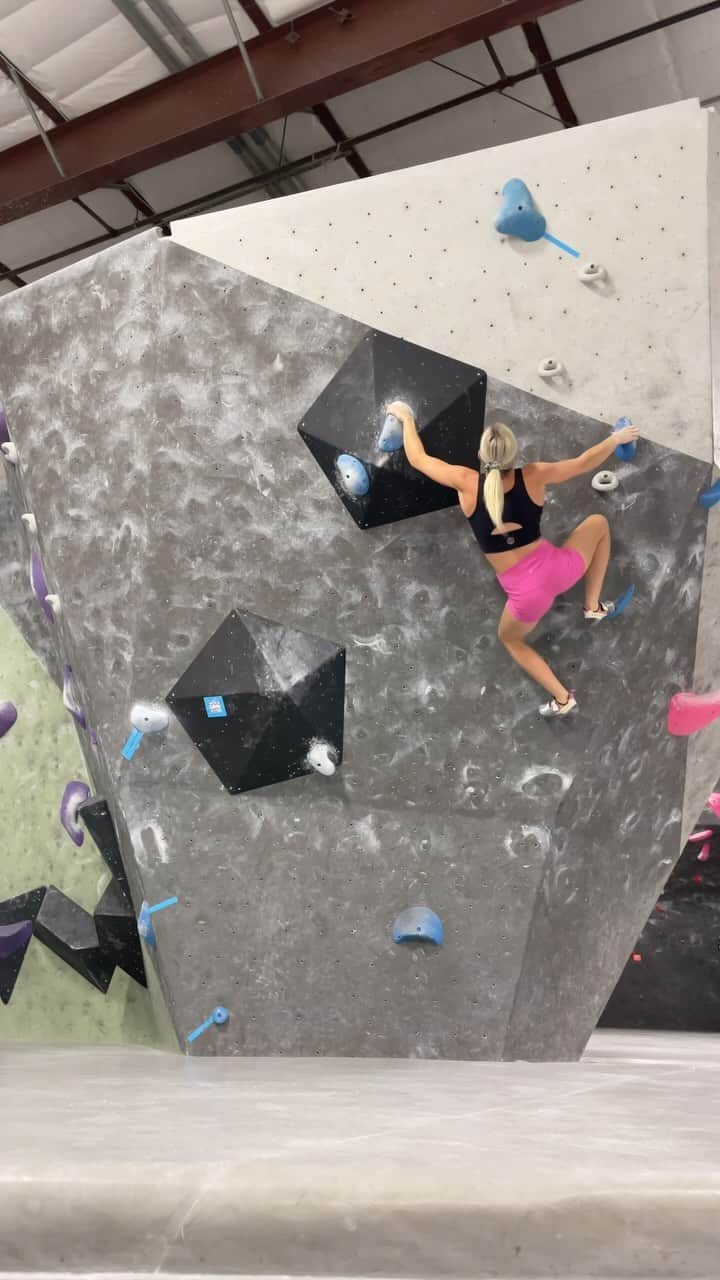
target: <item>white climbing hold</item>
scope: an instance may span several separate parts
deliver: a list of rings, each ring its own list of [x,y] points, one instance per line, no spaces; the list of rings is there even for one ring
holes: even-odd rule
[[[610,470],[601,470],[594,475],[592,481],[592,486],[596,491],[603,492],[608,492],[618,488],[618,481],[616,476]]]
[[[0,448],[6,460],[11,464],[16,465],[18,461],[18,453],[16,445],[12,442],[5,442],[0,445]]]
[[[27,512],[21,514],[21,520],[26,526],[31,535],[37,535],[37,524],[36,519],[33,513]]]
[[[590,262],[585,264],[579,268],[578,273],[579,278],[583,283],[590,284],[606,279],[606,270],[602,265]]]
[[[545,357],[538,363],[538,372],[541,377],[548,379],[562,375],[564,372],[564,367],[562,363],[553,357]]]
[[[133,728],[140,733],[145,734],[159,733],[167,729],[169,722],[169,712],[159,704],[139,702],[132,706],[130,714],[130,722]]]
[[[51,593],[45,596],[46,603],[47,603],[56,618],[60,616],[62,612],[62,608],[59,594]]]
[[[308,765],[315,771],[326,777],[332,776],[336,771],[336,762],[335,753],[327,742],[317,741],[311,745],[306,757]]]

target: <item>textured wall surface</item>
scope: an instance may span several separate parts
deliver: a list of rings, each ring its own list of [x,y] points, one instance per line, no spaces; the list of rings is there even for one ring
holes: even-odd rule
[[[193,218],[173,225],[173,235],[180,243],[372,325],[466,361],[481,359],[489,374],[596,418],[613,421],[623,413],[632,417],[652,439],[704,459],[711,458],[707,219],[707,111],[689,101],[276,201]],[[588,288],[577,280],[577,261],[543,240],[530,244],[498,237],[493,225],[504,183],[515,176],[528,184],[547,220],[548,230],[609,272],[603,288]],[[568,372],[548,389],[536,371],[544,356],[558,357]]]
[[[10,427],[20,452],[22,484],[36,514],[48,578],[64,604],[58,634],[100,743],[95,769],[99,791],[110,791],[136,894],[153,902],[177,892],[179,906],[156,917],[158,971],[182,1037],[222,1002],[231,1021],[197,1040],[196,1052],[567,1058],[579,1054],[679,851],[686,743],[664,732],[666,698],[692,680],[706,516],[693,497],[709,478],[709,464],[644,441],[634,466],[617,466],[620,488],[609,498],[595,494],[586,476],[548,505],[547,534],[558,538],[593,508],[609,511],[617,544],[608,586],[616,593],[635,580],[639,595],[623,619],[593,629],[583,625],[577,591],[548,618],[538,645],[578,688],[581,710],[573,721],[547,725],[537,717],[538,696],[495,641],[502,597],[457,508],[366,531],[357,529],[295,427],[366,332],[357,324],[149,234],[40,282],[3,304],[0,360]],[[248,794],[229,797],[174,718],[165,737],[146,737],[132,762],[120,759],[132,700],[163,698],[233,606],[347,646],[345,762],[332,780],[313,775]],[[577,452],[602,436],[603,425],[489,379],[487,411],[516,425],[526,458]],[[389,928],[400,909],[418,902],[430,905],[445,921],[446,945],[433,953],[393,946]]]
[[[615,1035],[594,1035],[583,1062],[575,1064],[236,1060],[186,1062],[143,1050],[6,1052],[0,1060],[0,1090],[14,1102],[3,1117],[3,1194],[0,1200],[0,1256],[10,1274],[57,1273],[58,1259],[68,1275],[396,1276],[576,1280],[716,1280],[720,1235],[720,1188],[719,1037]]]

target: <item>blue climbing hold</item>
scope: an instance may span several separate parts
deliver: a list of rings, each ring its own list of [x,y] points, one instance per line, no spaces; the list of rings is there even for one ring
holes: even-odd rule
[[[524,182],[514,177],[506,183],[502,192],[504,199],[502,207],[495,220],[495,228],[500,234],[512,236],[531,242],[536,241],[543,237],[546,231],[546,220],[536,208],[531,194]]]
[[[438,915],[427,907],[412,907],[406,909],[399,914],[395,920],[392,929],[392,939],[394,943],[419,942],[427,942],[440,946],[443,941],[443,924]]]
[[[384,424],[378,442],[378,447],[381,451],[389,453],[394,452],[400,449],[403,443],[403,429],[402,424],[398,418],[393,414],[388,413],[385,418]]]
[[[630,585],[626,590],[615,602],[615,606],[611,613],[607,615],[608,619],[614,619],[623,613],[633,599],[636,589],[634,585]]]
[[[708,509],[715,505],[720,499],[720,480],[718,478],[710,488],[699,495],[699,502],[701,506]]]
[[[615,455],[620,459],[624,461],[629,461],[634,458],[637,450],[637,441],[632,441],[628,443],[618,445],[615,449]],[[613,431],[618,431],[624,427],[632,425],[632,420],[625,416],[621,416],[616,422]]]
[[[213,1010],[210,1016],[191,1032],[186,1037],[187,1043],[192,1043],[208,1030],[214,1025],[224,1025],[229,1019],[229,1010],[223,1006],[216,1006]]]
[[[365,496],[370,490],[370,480],[368,472],[363,463],[355,456],[348,454],[340,454],[337,459],[336,466],[340,483],[343,489],[350,495],[356,497]]]
[[[157,945],[157,939],[152,918],[155,913],[178,904],[178,896],[172,896],[152,906],[143,900],[137,920],[137,928],[139,936],[144,940],[149,947],[155,949]]]

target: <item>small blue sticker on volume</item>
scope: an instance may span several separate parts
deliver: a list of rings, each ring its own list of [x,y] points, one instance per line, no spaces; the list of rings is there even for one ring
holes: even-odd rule
[[[227,713],[223,697],[218,695],[204,697],[204,701],[206,712],[208,718],[226,717]]]

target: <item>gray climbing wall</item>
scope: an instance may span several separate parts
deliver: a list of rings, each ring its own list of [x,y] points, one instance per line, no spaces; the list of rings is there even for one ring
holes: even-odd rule
[[[692,682],[707,514],[693,500],[710,475],[709,463],[645,441],[634,466],[617,466],[620,484],[610,507],[581,479],[548,506],[547,533],[557,539],[591,509],[612,510],[616,546],[610,586],[616,592],[635,579],[639,596],[622,620],[593,629],[583,627],[577,590],[553,612],[538,643],[567,679],[583,684],[582,710],[573,721],[547,724],[537,717],[538,695],[498,645],[494,634],[503,598],[456,508],[366,530],[358,529],[295,428],[368,331],[361,325],[150,234],[58,273],[1,303],[0,374],[26,505],[35,512],[48,581],[63,603],[58,633],[100,745],[92,764],[98,789],[110,793],[137,903],[179,894],[179,905],[156,916],[158,973],[181,1038],[223,1003],[231,1019],[194,1042],[193,1052],[563,1058],[579,1054],[679,850],[687,744],[664,733],[667,696]],[[345,756],[335,777],[308,776],[238,795],[229,795],[174,717],[164,737],[145,737],[132,762],[120,759],[133,700],[162,700],[234,607],[346,648]],[[489,378],[486,411],[514,423],[526,457],[579,451],[603,435],[603,425]],[[415,902],[429,904],[445,921],[442,949],[398,948],[389,939],[394,915]],[[331,426],[342,447],[343,414]]]

